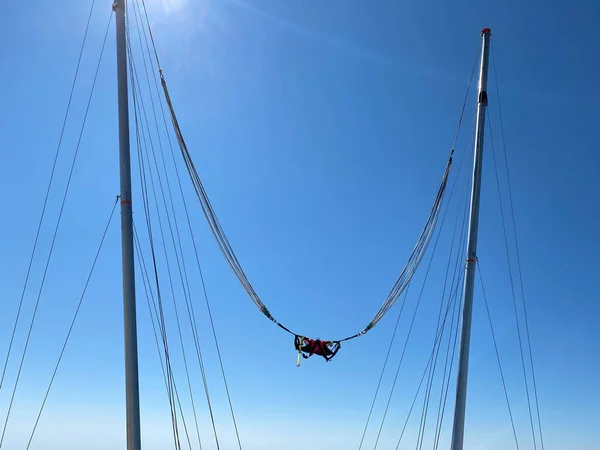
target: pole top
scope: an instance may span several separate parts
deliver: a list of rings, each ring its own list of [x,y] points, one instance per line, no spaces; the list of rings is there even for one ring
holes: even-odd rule
[[[115,11],[118,9],[125,10],[125,0],[114,0],[113,5],[113,11]]]
[[[491,29],[489,28],[484,28],[481,33],[482,35],[482,36],[486,34],[491,34]]]

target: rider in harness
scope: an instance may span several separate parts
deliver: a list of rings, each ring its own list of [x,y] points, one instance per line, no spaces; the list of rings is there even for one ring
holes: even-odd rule
[[[340,348],[340,341],[323,341],[319,339],[312,339],[303,337],[296,335],[294,342],[295,347],[298,352],[298,357],[297,366],[300,366],[300,355],[306,359],[313,355],[318,355],[323,357],[328,362],[333,358]]]

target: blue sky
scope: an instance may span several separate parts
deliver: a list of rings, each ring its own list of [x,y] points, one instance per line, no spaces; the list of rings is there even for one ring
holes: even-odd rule
[[[402,268],[428,214],[450,148],[481,28],[491,26],[503,116],[546,449],[600,450],[597,319],[599,313],[597,285],[600,215],[596,209],[600,163],[595,144],[600,63],[594,44],[600,7],[593,1],[471,2],[351,2],[347,1],[148,0],[149,13],[170,90],[187,143],[220,220],[248,276],[273,314],[290,328],[317,337],[342,337],[361,330],[379,307]],[[400,305],[365,336],[345,344],[331,364],[312,358],[296,368],[292,338],[263,318],[232,276],[206,227],[189,182],[185,190],[198,237],[207,286],[244,449],[339,450],[358,446]],[[4,87],[0,124],[3,143],[0,184],[4,194],[0,270],[3,312],[0,316],[0,355],[3,362],[19,300],[90,3],[60,5],[33,0],[28,11],[14,3],[7,6],[0,41],[1,83]],[[118,188],[117,121],[113,22],[4,445],[10,449],[26,443]],[[32,447],[45,450],[90,448],[124,448],[124,421],[120,234],[114,220]],[[532,449],[489,136],[486,141],[479,246],[479,256],[522,449]],[[465,450],[515,448],[481,293],[476,289]],[[3,423],[84,109],[111,3],[96,6],[45,223],[0,404]],[[379,448],[395,445],[431,347],[456,206],[453,202],[432,268]],[[138,278],[142,414],[145,449],[164,448],[172,443],[167,404],[143,292]],[[197,276],[191,283],[210,386],[223,448],[235,448],[226,399]],[[451,180],[459,174],[458,196],[473,152],[468,136],[476,100],[470,95]],[[419,289],[410,291],[390,363],[395,369]],[[198,366],[192,376],[206,448],[213,448]],[[497,155],[502,157],[494,71],[490,73],[490,118]],[[166,297],[178,388],[187,391],[173,320],[171,298]],[[371,447],[394,373],[387,373],[365,448]],[[414,446],[419,421],[413,416],[401,449]],[[324,422],[318,434],[302,430],[301,424],[315,419]],[[136,176],[134,210],[141,224],[143,213]],[[430,251],[414,281],[420,288]]]

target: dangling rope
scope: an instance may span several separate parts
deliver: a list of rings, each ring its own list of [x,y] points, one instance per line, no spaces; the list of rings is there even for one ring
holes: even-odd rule
[[[247,294],[265,316],[270,320],[289,333],[297,337],[304,336],[293,332],[276,320],[269,311],[252,286],[238,260],[218,220],[199,175],[195,167],[180,129],[164,76],[161,69],[159,69],[162,86],[182,155],[187,169],[198,197],[204,214],[221,251],[230,267]],[[388,312],[410,282],[416,271],[428,247],[438,219],[452,163],[453,149],[446,165],[436,197],[428,218],[417,242],[405,266],[384,302],[373,318],[362,331],[343,339],[327,341],[326,342],[340,343],[357,337],[366,333],[376,325]]]

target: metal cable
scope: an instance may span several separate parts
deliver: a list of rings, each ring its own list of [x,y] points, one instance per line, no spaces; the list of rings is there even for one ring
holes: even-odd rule
[[[515,316],[518,340],[526,394],[530,423],[533,441],[534,449],[537,449],[536,438],[529,388],[521,333],[519,322],[515,290],[508,242],[502,198],[500,187],[494,142],[490,120],[488,114],[487,119],[493,158],[496,183],[499,203],[505,248],[511,289],[513,308]]]
[[[458,306],[460,302],[454,302],[454,307],[452,315],[452,319],[444,366],[444,373],[442,377],[442,389],[438,406],[438,413],[436,421],[436,428],[434,434],[434,440],[433,449],[437,450],[439,442],[451,380],[452,371],[454,366],[454,359],[457,348],[461,312]],[[463,249],[466,242],[467,224],[470,209],[465,206],[469,204],[470,198],[470,193],[466,186],[463,192],[465,205],[461,230],[460,243],[458,247]],[[452,288],[455,296],[458,296],[460,286],[461,276],[465,273],[460,271],[462,256],[459,249],[457,253]],[[467,145],[472,145],[475,137],[476,114],[474,114],[472,122],[472,127],[467,141]],[[454,329],[454,340],[451,345],[452,333]],[[469,175],[466,180],[467,182],[472,179]],[[450,348],[452,348],[452,355],[450,356]],[[451,362],[448,368],[448,361]],[[456,329],[453,328],[456,323]]]
[[[480,262],[478,261],[477,267],[483,296],[493,342],[502,382],[505,397],[507,404],[509,414],[513,433],[517,450],[519,450],[519,445],[514,421],[505,380],[496,339],[494,331],[490,312],[484,285],[481,273]]]
[[[99,71],[112,18],[112,11],[110,17],[105,33],[92,84],[85,111],[84,116],[70,170],[67,182],[63,196],[59,213],[53,235],[41,282],[28,331],[13,390],[2,432],[0,439],[0,448],[2,447],[16,392],[30,340],[42,293],[54,248],[68,193],[83,134],[87,120],[87,118]]]
[[[160,327],[160,314],[153,294],[146,264],[142,252],[138,232],[133,222],[135,241],[135,248],[141,272],[148,307],[156,345],[167,394],[170,395],[171,387],[178,405],[182,417],[182,421],[188,442],[188,444],[191,448],[191,443],[179,395],[175,381],[171,374],[171,379],[167,374],[166,365],[163,361],[160,345],[158,338],[158,333],[156,329],[157,325]],[[169,396],[170,405],[172,400],[175,401]],[[200,450],[202,450],[202,446],[200,442]],[[156,322],[153,316],[156,315]],[[161,336],[163,330],[161,328]]]
[[[10,356],[22,308],[32,266],[37,247],[38,242],[50,192],[60,151],[73,96],[85,45],[90,25],[95,0],[92,0],[83,38],[73,79],[66,108],[52,168],[48,185],[46,191],[42,209],[30,258],[26,275],[14,324],[5,361],[0,379],[0,391],[3,385]]]
[[[157,200],[152,170],[150,169],[149,175],[151,182],[156,210],[159,222],[159,228],[162,241],[166,264],[169,283],[175,312],[178,334],[183,356],[184,365],[188,386],[188,388],[192,404],[192,409],[196,426],[196,431],[200,447],[201,443],[199,429],[195,404],[185,349],[178,310],[175,296],[174,287],[165,239],[164,235],[164,231]],[[148,134],[148,139],[157,173],[158,181],[167,216],[168,225],[172,240],[174,242],[173,232],[168,209],[166,205],[165,195],[159,168],[152,139],[146,111],[141,93],[138,91],[139,100],[138,104],[141,105],[141,115],[144,119]],[[133,76],[139,89],[139,81],[134,61],[133,54],[130,54],[130,63],[132,67]],[[147,146],[145,146],[146,156],[148,160],[148,164],[150,164],[149,156]],[[177,251],[175,248],[177,262],[179,267],[179,261],[177,255]],[[145,142],[145,134],[143,134],[143,139]]]
[[[175,381],[173,376],[168,343],[160,285],[158,273],[150,213],[150,209],[146,176],[146,172],[144,168],[144,159],[142,153],[142,137],[145,145],[145,137],[143,129],[140,130],[137,103],[136,89],[132,89],[133,96],[138,165],[141,186],[143,207],[152,259],[154,279],[157,291],[157,299],[158,307],[157,318],[161,332],[161,337],[165,359],[167,387],[167,393],[169,400],[172,427],[174,443],[176,450],[181,448],[178,426],[177,412],[175,402]],[[185,419],[182,410],[181,415],[189,445],[191,445],[185,424]],[[134,85],[135,79],[132,66],[130,64],[131,81]]]
[[[502,112],[496,66],[494,53],[492,49],[491,53],[494,70],[494,74],[500,122],[502,146],[506,171],[509,200],[515,244],[517,264],[517,271],[520,283],[520,288],[524,314],[525,327],[530,359],[530,364],[532,375],[533,387],[538,423],[540,442],[542,450],[544,450],[544,445],[537,387],[533,358],[533,354],[531,346],[531,342],[528,317],[526,305],[520,255],[517,232],[512,193],[512,189],[510,181],[510,172],[508,162]]]
[[[448,204],[443,214],[438,234],[433,247],[432,252],[421,287],[414,313],[413,314],[399,362],[396,371],[394,379],[381,422],[376,440],[374,450],[377,448],[394,391],[405,354],[415,321],[419,306],[421,302],[424,290],[433,261],[446,217],[448,213],[451,200],[456,184],[457,178],[450,192]],[[439,322],[438,320],[437,332],[434,342],[434,350],[435,350],[439,337]],[[457,224],[455,224],[453,235],[456,235]],[[450,256],[448,260],[448,266],[450,263]],[[443,322],[445,323],[447,312]]]
[[[172,206],[172,212],[174,217],[175,233],[173,229],[171,222],[160,175],[160,171],[152,143],[151,145],[156,169],[161,191],[163,202],[167,216],[167,220],[182,284],[189,318],[201,372],[212,422],[214,435],[217,445],[217,449],[220,446],[212,407],[206,375],[199,342],[197,327],[193,313],[193,308],[189,296],[189,284],[185,262],[183,258],[183,250],[178,225],[174,209]],[[166,180],[167,186],[167,192],[173,206],[172,196],[163,150],[159,134],[159,143]],[[158,123],[153,99],[151,95],[152,106],[156,125],[158,128]],[[144,61],[149,91],[150,89],[150,84],[145,57]],[[177,250],[178,246],[182,257],[182,261],[180,265]],[[177,319],[179,328],[179,315],[175,304]],[[143,47],[141,36],[138,31],[140,41],[140,45]],[[167,268],[170,280],[170,271],[167,260]],[[167,256],[165,249],[165,258]],[[136,14],[136,22],[138,18]]]
[[[199,274],[212,332],[227,397],[239,449],[242,450],[242,446],[230,392],[226,376],[223,362],[209,300],[196,242],[193,231],[185,197],[175,157],[175,154],[169,132],[167,136],[172,160],[175,171],[179,189],[181,196],[194,252]],[[144,0],[142,0],[142,4],[148,27],[149,34],[154,48],[157,63],[158,65],[158,58]],[[142,28],[151,66],[154,67],[150,55],[150,47],[144,26]],[[168,129],[166,117],[162,102],[159,102],[164,126]],[[156,93],[160,97],[160,89],[157,79],[153,78],[155,82]],[[191,316],[195,316],[192,302],[190,302]],[[133,3],[140,9],[137,1]],[[140,10],[140,21],[142,15]]]
[[[80,310],[98,259],[101,251],[117,205],[117,203],[120,197],[117,196],[111,211],[97,250],[82,292],[67,334],[66,336],[56,364],[47,389],[41,406],[38,413],[35,423],[30,435],[26,449],[27,450],[30,448],[33,438],[48,398],[49,394],[62,359]]]
[[[461,230],[458,242],[452,278],[450,282],[450,289],[448,293],[448,302],[452,301],[452,292],[458,292],[458,288],[461,273],[459,269],[461,257],[461,250],[465,242],[465,227],[467,215],[463,212],[463,219],[462,226],[458,228],[459,219],[461,215],[460,207],[457,212],[447,265],[437,321],[436,330],[440,330],[440,321],[444,304],[444,300],[448,286],[448,279],[457,231],[457,228]],[[433,364],[430,367],[430,371],[426,388],[422,413],[416,448],[420,450],[424,441],[425,429],[429,408],[429,404],[433,387],[433,382],[441,348],[441,338],[436,351]],[[449,334],[449,342],[450,342],[454,321],[452,320]],[[466,185],[462,195],[467,193]],[[440,334],[443,336],[443,329]],[[466,206],[463,210],[467,211]]]
[[[433,348],[425,368],[418,387],[414,397],[405,422],[398,441],[396,446],[396,450],[398,450],[409,420],[411,415],[419,393],[426,375],[433,360],[435,354],[435,350],[439,340],[441,339],[441,333],[438,333],[435,339]],[[458,296],[456,291],[455,295],[453,295],[452,300],[448,304],[444,316],[442,323],[442,327],[441,331],[443,332],[447,318],[451,308],[457,300]]]
[[[410,286],[405,290],[405,296],[400,308],[394,329],[386,355],[377,386],[367,419],[363,432],[359,446],[359,450],[361,450],[363,445],[364,441],[368,428],[374,407],[382,382],[385,371],[391,351],[393,346],[404,307],[405,306]]]

